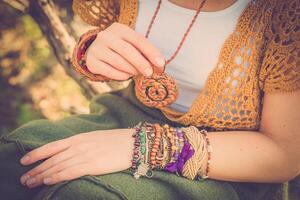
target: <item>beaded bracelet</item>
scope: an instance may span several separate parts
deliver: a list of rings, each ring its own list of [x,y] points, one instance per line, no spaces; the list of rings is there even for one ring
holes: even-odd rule
[[[99,28],[95,28],[97,29],[90,30],[83,34],[80,38],[78,42],[75,46],[73,51],[72,60],[72,64],[75,70],[82,75],[83,75],[89,79],[89,80],[94,81],[106,82],[110,80],[110,79],[102,75],[91,73],[86,65],[86,52],[88,48],[91,44],[96,38],[98,33],[103,29]]]
[[[162,168],[161,166],[164,159],[164,149],[162,136],[162,134],[163,136],[161,127],[157,124],[156,125],[156,129],[159,129],[160,133],[159,137],[155,139],[155,142],[158,143],[158,150],[156,154],[155,160],[156,164],[155,168],[159,169],[163,169]]]
[[[213,152],[212,145],[211,147],[209,139],[207,135],[207,131],[205,129],[201,129],[203,130],[200,130],[200,133],[204,135],[205,137],[206,142],[207,146],[207,155],[208,153],[207,159],[207,163],[205,173],[205,174],[200,178],[205,179],[209,178],[208,174],[210,169],[209,167],[211,158],[211,153]]]
[[[159,125],[157,124],[154,125],[155,131],[155,137],[153,143],[153,144],[150,155],[150,160],[151,168],[154,168],[156,165],[156,158],[159,147],[160,142],[161,138],[161,129]]]

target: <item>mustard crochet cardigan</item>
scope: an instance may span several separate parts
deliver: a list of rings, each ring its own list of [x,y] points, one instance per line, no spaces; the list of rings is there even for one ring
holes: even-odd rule
[[[186,125],[190,125],[210,127],[216,130],[258,130],[260,125],[260,119],[264,93],[278,93],[295,91],[300,89],[300,0],[252,0],[239,18],[235,31],[228,37],[223,46],[216,65],[207,78],[205,86],[200,92],[187,113],[180,113],[167,108],[161,110],[165,116],[171,120]],[[73,9],[85,22],[98,27],[105,28],[115,21],[128,25],[134,28],[138,10],[138,0],[73,0]]]

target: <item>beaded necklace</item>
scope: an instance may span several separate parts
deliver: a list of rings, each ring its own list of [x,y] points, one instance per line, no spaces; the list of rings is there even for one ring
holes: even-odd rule
[[[157,67],[153,66],[154,72],[151,77],[146,77],[142,75],[138,75],[135,79],[136,79],[135,86],[135,93],[137,98],[145,105],[149,107],[162,108],[171,104],[176,101],[179,92],[177,84],[175,80],[164,72],[167,64],[168,64],[175,58],[182,47],[189,33],[206,1],[207,0],[203,0],[200,4],[194,16],[182,38],[177,48],[173,54],[166,62],[163,70],[159,70]],[[162,0],[159,0],[155,11],[147,30],[145,38],[148,38],[153,25],[161,6]]]

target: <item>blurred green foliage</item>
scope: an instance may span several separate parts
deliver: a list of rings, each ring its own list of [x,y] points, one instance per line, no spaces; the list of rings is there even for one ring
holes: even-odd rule
[[[32,74],[31,78],[36,79],[40,78],[44,75],[50,71],[51,65],[52,65],[56,64],[55,59],[51,53],[51,51],[38,26],[30,16],[26,15],[25,15],[21,17],[21,20],[24,31],[24,36],[28,41],[30,48],[28,51],[27,55],[27,59],[22,62],[23,67],[27,68],[32,70]]]
[[[37,111],[37,110],[33,108],[31,104],[27,103],[23,103],[25,104],[20,104],[18,108],[17,107],[18,112],[16,121],[18,125],[24,124],[35,119],[38,119],[42,117],[41,113]]]

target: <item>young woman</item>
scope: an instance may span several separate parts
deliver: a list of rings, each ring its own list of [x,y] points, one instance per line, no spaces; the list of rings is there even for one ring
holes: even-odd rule
[[[300,72],[299,27],[300,5],[298,0],[279,1],[263,0],[194,0],[190,1],[176,0],[128,0],[110,1],[98,0],[88,1],[74,0],[73,8],[87,23],[100,27],[83,35],[75,48],[73,62],[77,71],[94,81],[120,80],[135,79],[125,90],[99,96],[92,101],[90,115],[73,116],[56,122],[44,120],[32,122],[1,138],[0,151],[1,163],[0,193],[6,195],[8,199],[45,199],[55,198],[62,199],[245,199],[271,199],[280,184],[297,176],[300,168],[300,103]],[[153,133],[161,147],[170,142],[168,152],[179,148],[167,134],[171,131],[183,131],[185,140],[190,146],[191,157],[185,160],[183,169],[179,170],[177,158],[175,171],[167,168],[169,162],[164,167],[154,171],[151,178],[134,179],[131,172],[126,170],[136,164],[133,155],[138,151],[140,158],[143,154],[139,148],[143,140],[137,136],[144,127],[147,134]],[[142,164],[147,167],[143,174],[140,167],[134,174],[149,176],[153,159],[145,156]],[[147,151],[158,155],[154,140],[153,144],[146,147]],[[191,174],[193,170],[202,178],[210,177],[204,181],[190,180],[197,176]],[[148,124],[134,128],[140,122],[148,122]],[[164,171],[178,172],[179,176]],[[157,156],[153,163],[160,163]],[[175,133],[174,141],[180,141]],[[181,155],[185,148],[181,146]]]

